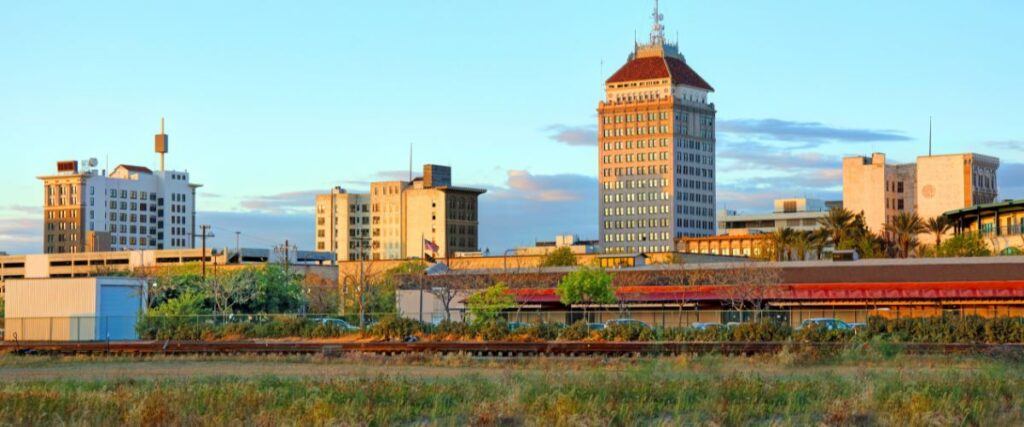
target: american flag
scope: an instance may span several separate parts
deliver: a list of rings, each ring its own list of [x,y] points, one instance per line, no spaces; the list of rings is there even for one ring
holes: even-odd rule
[[[424,249],[428,250],[432,252],[436,252],[439,250],[439,246],[430,240],[424,239]]]

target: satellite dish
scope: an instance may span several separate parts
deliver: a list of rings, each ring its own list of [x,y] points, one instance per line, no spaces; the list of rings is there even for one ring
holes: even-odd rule
[[[88,161],[88,166],[90,167],[94,167],[98,166],[98,159],[96,158],[90,158]]]

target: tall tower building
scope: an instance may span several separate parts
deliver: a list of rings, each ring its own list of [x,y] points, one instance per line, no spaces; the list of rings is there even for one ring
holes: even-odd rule
[[[708,102],[708,96],[714,89],[688,65],[675,44],[666,41],[657,1],[652,15],[654,22],[648,43],[637,43],[627,62],[606,81],[606,97],[598,106],[599,131],[600,237],[604,253],[622,253],[672,250],[674,240],[686,236],[706,236],[715,234],[716,169],[715,106]]]

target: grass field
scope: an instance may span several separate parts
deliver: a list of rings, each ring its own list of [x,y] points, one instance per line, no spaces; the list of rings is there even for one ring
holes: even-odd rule
[[[192,357],[118,358],[0,357],[0,425],[390,425],[890,425],[1022,425],[1024,413],[1024,370],[1018,362],[966,357],[849,354],[817,360],[812,356],[785,353],[748,359],[713,356],[648,359],[544,359],[480,360],[456,356],[413,356],[401,358],[350,357],[337,359],[314,357]]]

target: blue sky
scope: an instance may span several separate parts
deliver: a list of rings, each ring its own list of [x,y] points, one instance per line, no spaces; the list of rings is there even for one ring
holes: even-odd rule
[[[647,38],[651,5],[648,1],[607,0],[484,2],[395,0],[387,2],[231,2],[8,2],[0,15],[0,149],[7,164],[0,171],[0,252],[39,252],[41,186],[34,177],[52,171],[55,160],[97,157],[101,163],[156,165],[151,143],[163,115],[172,144],[167,166],[189,170],[204,187],[199,198],[200,220],[214,225],[220,244],[233,244],[234,230],[242,230],[243,245],[266,246],[287,238],[305,247],[312,246],[311,194],[338,184],[357,191],[373,180],[395,176],[407,168],[409,143],[414,144],[416,165],[428,162],[453,165],[456,184],[488,188],[482,203],[481,244],[494,252],[566,231],[596,237],[596,186],[595,109],[602,96],[602,81],[624,62],[635,37]],[[1020,120],[1024,80],[1022,5],[1019,1],[956,2],[952,1],[663,1],[662,8],[670,38],[678,37],[687,61],[718,90],[712,97],[719,111],[719,201],[725,206],[749,211],[769,209],[771,197],[795,195],[837,198],[840,190],[839,161],[842,156],[882,151],[904,162],[927,151],[928,116],[934,116],[937,153],[972,151],[1001,156],[1001,198],[1024,197],[1024,121]]]

